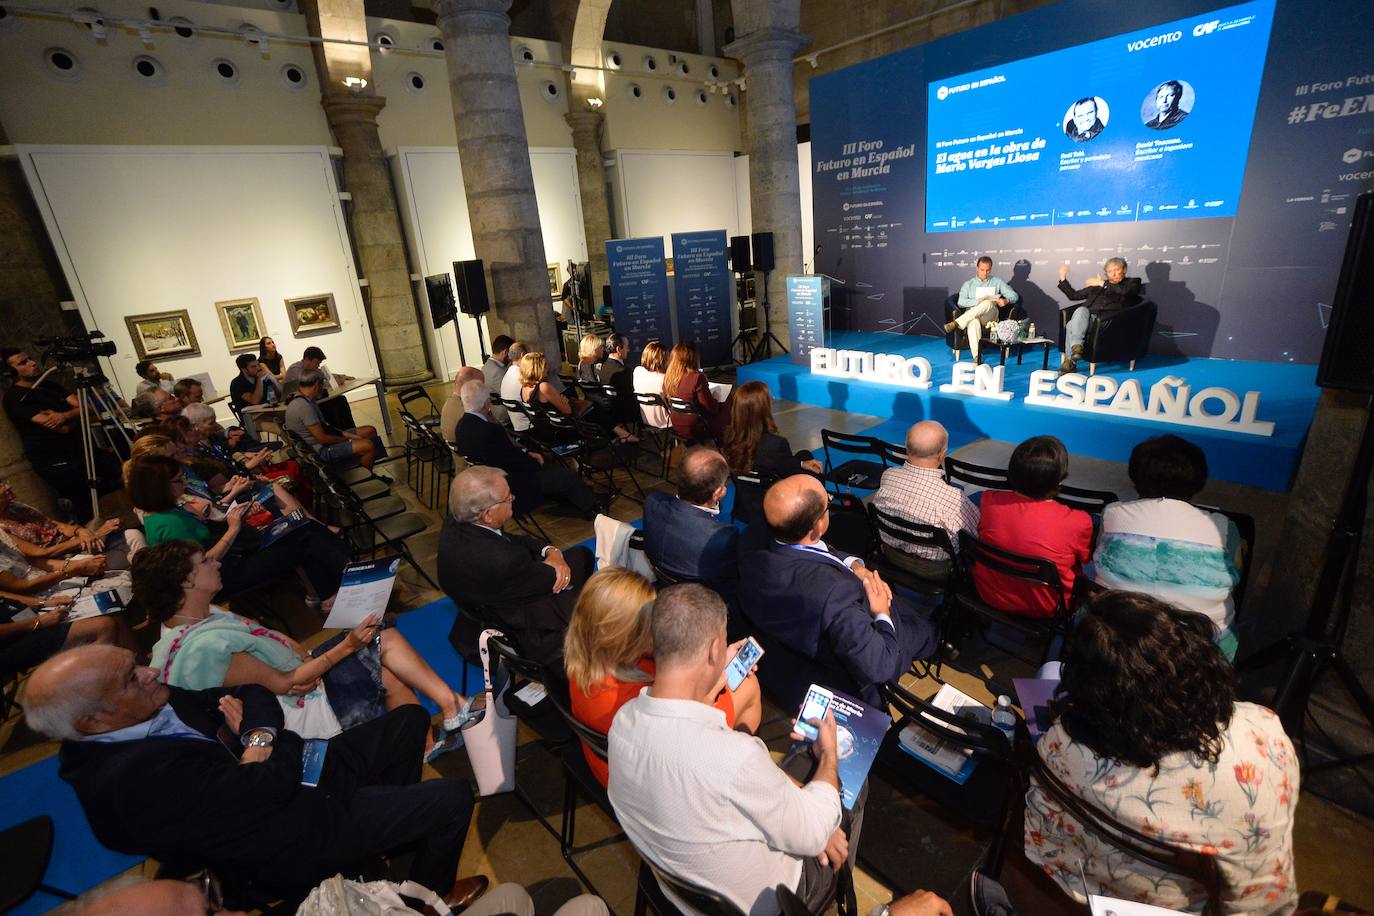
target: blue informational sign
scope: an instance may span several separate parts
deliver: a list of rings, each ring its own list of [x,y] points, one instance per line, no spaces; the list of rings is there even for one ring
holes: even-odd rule
[[[1237,210],[1274,7],[1273,0],[1258,0],[928,83],[927,231],[1234,216]]]
[[[609,240],[605,243],[616,331],[629,337],[631,354],[639,354],[650,339],[659,339],[667,348],[672,346],[672,331],[665,261],[661,236],[635,239]]]
[[[723,366],[731,363],[731,324],[729,311],[731,302],[731,274],[728,267],[728,245],[726,230],[673,233],[674,279],[678,334],[683,339],[696,343],[702,367]]]
[[[791,359],[794,364],[809,365],[811,349],[824,346],[824,291],[825,278],[820,276],[787,276],[786,283],[789,329],[792,344]]]

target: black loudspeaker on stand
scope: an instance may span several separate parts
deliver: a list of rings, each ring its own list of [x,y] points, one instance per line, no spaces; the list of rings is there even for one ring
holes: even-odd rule
[[[1242,668],[1252,671],[1283,660],[1288,667],[1273,704],[1290,736],[1301,737],[1313,690],[1327,669],[1332,669],[1356,703],[1369,727],[1374,730],[1374,701],[1345,657],[1344,640],[1349,625],[1359,554],[1363,537],[1370,478],[1374,465],[1374,359],[1367,336],[1374,328],[1366,293],[1374,282],[1374,192],[1366,192],[1358,199],[1318,373],[1318,385],[1368,393],[1363,432],[1338,513],[1330,533],[1305,628],[1247,659]],[[1335,758],[1307,768],[1307,773],[1372,762],[1374,753]]]
[[[476,321],[479,344],[479,351],[484,361],[487,356],[486,343],[483,336],[481,316],[489,310],[490,305],[483,261],[479,259],[453,262],[454,275],[457,280],[458,306],[463,313],[473,317]]]
[[[751,256],[751,236],[736,236],[730,238],[730,254],[731,270],[739,274],[752,271],[762,273],[763,278],[759,303],[763,321],[752,331],[742,328],[732,342],[732,350],[739,346],[745,358],[742,362],[748,363],[771,357],[774,343],[782,353],[789,353],[788,349],[772,332],[769,323],[769,305],[767,287],[768,274],[775,266],[773,243],[774,235],[770,232],[760,232],[752,234],[752,258]]]

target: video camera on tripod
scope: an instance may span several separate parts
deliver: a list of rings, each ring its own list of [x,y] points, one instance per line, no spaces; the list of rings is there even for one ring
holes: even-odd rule
[[[77,335],[39,337],[34,339],[34,344],[42,349],[39,361],[44,364],[54,364],[63,368],[87,368],[86,372],[77,373],[79,381],[88,385],[103,385],[108,381],[99,371],[96,359],[102,356],[108,357],[117,354],[117,345],[99,330]]]

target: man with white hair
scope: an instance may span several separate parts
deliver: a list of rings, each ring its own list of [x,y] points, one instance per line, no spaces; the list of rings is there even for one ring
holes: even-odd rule
[[[586,547],[574,547],[565,552],[527,536],[506,534],[501,528],[512,516],[513,497],[503,470],[476,465],[455,476],[450,491],[449,514],[442,529],[437,558],[440,585],[461,609],[469,609],[498,623],[528,657],[561,671],[563,638],[581,587],[594,569],[594,557]]]
[[[1066,261],[1059,269],[1059,289],[1071,303],[1060,308],[1068,314],[1065,324],[1064,356],[1060,368],[1061,375],[1076,371],[1078,359],[1082,357],[1085,340],[1093,317],[1109,317],[1141,302],[1141,282],[1139,278],[1127,277],[1128,264],[1122,257],[1111,257],[1104,263],[1103,272],[1084,281],[1084,288],[1078,290],[1068,281],[1069,265]]]
[[[455,379],[451,396],[446,399],[441,410],[439,429],[444,441],[451,443],[456,441],[456,428],[466,409],[461,401],[461,390],[466,383],[476,380],[483,381],[485,376],[480,368],[465,366],[459,369]]]
[[[596,495],[573,470],[553,462],[547,462],[542,454],[533,450],[525,451],[513,444],[503,428],[497,424],[491,413],[490,395],[484,379],[475,379],[462,385],[459,396],[465,412],[458,421],[453,440],[461,457],[470,464],[498,468],[506,472],[508,484],[515,498],[512,510],[515,515],[523,516],[538,509],[546,495],[563,501],[584,518],[593,519],[598,507]]]
[[[906,438],[906,462],[902,465],[885,470],[872,504],[880,511],[914,523],[942,528],[948,533],[953,549],[957,551],[960,530],[977,535],[980,512],[959,487],[949,484],[943,477],[943,463],[948,451],[948,432],[938,421],[926,420],[909,427]],[[896,564],[919,574],[936,576],[948,574],[950,558],[936,548],[901,543],[880,532],[887,558]]]
[[[341,871],[351,874],[380,855],[405,846],[417,850],[408,877],[462,905],[469,903],[486,887],[485,879],[454,880],[474,804],[472,786],[461,780],[419,780],[430,715],[419,706],[404,706],[341,733],[328,742],[322,770],[304,784],[303,738],[285,729],[281,704],[269,690],[256,684],[196,691],[162,685],[155,669],[138,666],[132,652],[111,646],[85,646],[61,653],[36,668],[28,683],[25,713],[31,728],[61,742],[60,776],[73,787],[98,841],[115,850],[212,870],[273,897],[299,899],[316,883]]]

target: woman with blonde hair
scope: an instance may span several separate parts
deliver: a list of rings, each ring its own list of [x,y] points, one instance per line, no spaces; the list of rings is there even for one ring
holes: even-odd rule
[[[589,333],[583,336],[579,344],[578,355],[579,359],[576,374],[577,381],[599,385],[596,366],[604,358],[605,350],[603,341],[597,334]]]
[[[633,389],[637,394],[642,393],[662,396],[664,378],[668,360],[668,351],[658,339],[652,339],[646,343],[641,356],[640,363],[633,371]],[[641,414],[645,424],[656,429],[663,429],[669,426],[668,412],[662,407],[641,406]]]
[[[670,419],[675,433],[692,441],[723,441],[730,418],[729,408],[714,398],[705,375],[701,370],[698,353],[694,342],[683,340],[673,347],[664,379],[663,392],[665,399],[678,398],[689,402],[698,408],[701,417],[690,414],[670,411]]]
[[[592,416],[593,405],[588,402],[570,399],[556,389],[547,379],[547,362],[543,352],[531,351],[521,357],[518,364],[520,376],[520,399],[528,406],[535,409],[550,408],[565,416],[579,417],[604,424],[604,412]],[[633,442],[639,441],[620,425],[615,425],[610,429],[621,440]]]
[[[564,662],[569,683],[572,712],[580,722],[600,731],[608,732],[617,711],[654,681],[655,671],[652,653],[651,625],[655,588],[644,576],[627,569],[611,566],[592,575],[582,587],[565,637]],[[756,732],[762,717],[761,693],[756,677],[751,673],[735,692],[726,689],[724,675],[716,688],[715,706],[725,714],[727,727]],[[604,787],[608,783],[607,764],[583,746],[588,765]],[[732,645],[728,653],[731,658],[743,642]]]

